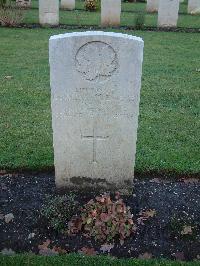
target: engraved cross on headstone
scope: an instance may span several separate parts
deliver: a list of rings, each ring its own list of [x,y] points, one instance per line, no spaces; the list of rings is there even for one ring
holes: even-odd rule
[[[93,131],[92,135],[85,135],[85,136],[81,134],[81,138],[83,139],[87,139],[90,140],[90,138],[93,142],[93,158],[92,162],[95,163],[97,163],[96,152],[97,154],[97,140],[104,140],[110,137],[108,136],[100,136],[96,134],[96,130],[94,126],[93,129]]]

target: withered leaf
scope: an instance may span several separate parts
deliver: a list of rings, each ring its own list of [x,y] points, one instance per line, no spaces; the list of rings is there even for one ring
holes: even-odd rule
[[[177,259],[175,260],[179,260],[184,261],[185,259],[184,253],[182,252],[177,252],[173,254],[172,255]]]
[[[193,227],[189,226],[185,225],[184,227],[183,225],[183,230],[181,232],[182,235],[191,235],[193,233],[192,228]]]
[[[100,250],[104,253],[107,253],[105,252],[110,253],[110,251],[114,246],[114,244],[105,244],[101,245],[101,246]]]
[[[44,244],[38,245],[38,249],[40,250],[48,248],[49,244],[50,246],[51,240],[48,239],[44,242],[42,243]]]
[[[15,254],[15,250],[14,252],[10,247],[9,249],[5,248],[0,252],[2,255],[6,255],[10,256]]]
[[[5,220],[6,223],[10,223],[14,218],[14,215],[12,213],[8,213],[10,214],[7,214],[4,216]]]
[[[195,184],[199,182],[199,179],[195,178],[184,178],[180,180],[187,184]]]
[[[151,259],[152,258],[152,254],[147,252],[146,252],[142,254],[140,254],[138,258],[141,259],[146,259],[144,260]]]
[[[43,256],[53,256],[58,255],[58,252],[53,249],[47,248],[45,249],[43,249],[39,250],[39,254]]]
[[[92,256],[97,254],[97,253],[94,248],[84,247],[83,248],[82,247],[80,251],[79,249],[79,253],[86,255]]]
[[[156,210],[154,209],[150,209],[148,210],[139,212],[141,213],[139,214],[145,218],[147,218],[147,219],[151,217],[152,219],[156,214]]]

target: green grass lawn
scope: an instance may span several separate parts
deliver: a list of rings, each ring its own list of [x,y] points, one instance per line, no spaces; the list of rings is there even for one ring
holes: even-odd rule
[[[180,173],[195,173],[200,172],[199,142],[200,122],[199,116],[200,106],[200,71],[199,56],[200,38],[198,33],[189,33],[126,31],[126,33],[141,36],[145,43],[139,125],[136,160],[136,171],[145,172],[150,170],[163,171],[168,170]],[[66,30],[54,29],[18,29],[0,28],[0,131],[0,169],[41,169],[53,167],[53,157],[49,81],[48,48],[48,40],[51,35],[66,32]],[[5,76],[12,76],[12,79],[6,79]]]
[[[81,265],[94,266],[198,266],[200,262],[180,262],[176,261],[158,260],[148,260],[126,259],[117,259],[107,256],[83,256],[71,254],[66,256],[60,256],[46,257],[30,255],[3,256],[0,256],[0,266],[26,266],[24,265],[32,266],[41,266],[39,265],[48,266],[52,266],[56,265],[63,266],[77,266]]]
[[[100,25],[100,12],[89,12],[85,11],[84,6],[84,1],[76,1],[76,11],[68,11],[60,10],[60,23],[70,25]],[[134,26],[135,21],[135,17],[137,16],[139,11],[145,12],[146,7],[146,3],[132,3],[124,2],[122,3],[121,26]],[[191,15],[187,14],[187,3],[182,3],[184,4],[180,4],[180,8],[179,13],[180,11],[178,22],[178,27],[200,28],[200,15]],[[27,11],[23,23],[39,23],[38,5],[38,1],[31,1],[33,2],[32,6],[33,8]],[[157,13],[151,14],[146,13],[145,18],[145,26],[157,26]]]

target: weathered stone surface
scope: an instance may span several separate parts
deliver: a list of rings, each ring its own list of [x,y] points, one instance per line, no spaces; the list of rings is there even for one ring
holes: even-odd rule
[[[61,8],[69,10],[74,10],[75,8],[75,0],[61,0]]]
[[[192,14],[196,14],[200,13],[200,0],[188,0],[188,13]]]
[[[108,188],[131,188],[131,184],[134,176],[134,168],[137,133],[142,66],[143,54],[143,42],[141,38],[119,33],[109,33],[97,31],[98,32],[85,32],[61,34],[50,38],[50,64],[52,117],[54,152],[54,156],[56,179],[57,187],[89,186],[104,186]]]
[[[158,10],[159,0],[147,0],[146,11],[149,12],[157,12]]]
[[[101,26],[118,26],[120,25],[121,7],[121,0],[101,0]]]
[[[179,6],[179,0],[161,0],[159,1],[158,18],[158,26],[161,27],[176,27],[177,25],[178,16]]]
[[[42,25],[47,25],[45,24],[52,25],[58,25],[59,23],[59,0],[39,0],[39,23]]]
[[[26,7],[24,8],[31,7],[31,0],[16,0],[16,5],[20,7]]]

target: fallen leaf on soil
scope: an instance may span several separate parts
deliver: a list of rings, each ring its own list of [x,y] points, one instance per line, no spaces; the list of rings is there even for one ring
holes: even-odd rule
[[[181,181],[187,184],[194,184],[199,182],[199,179],[195,178],[185,178],[181,179]]]
[[[53,248],[54,249],[49,248],[49,244],[52,242],[48,239],[41,245],[38,245],[39,253],[40,255],[47,256],[52,256],[60,254],[57,252],[59,251],[57,251]]]
[[[177,259],[175,260],[179,260],[184,261],[185,259],[184,253],[182,252],[177,252],[173,254],[172,255]]]
[[[11,249],[4,248],[1,252],[2,255],[8,255],[8,256],[12,255],[16,254],[14,253],[16,252]]]
[[[124,240],[122,239],[120,239],[120,244],[121,246],[124,245]]]
[[[141,215],[144,220],[145,220],[151,217],[152,219],[156,214],[156,210],[154,209],[148,209],[150,210],[142,211],[138,214]]]
[[[64,249],[63,249],[60,247],[58,247],[54,246],[53,249],[55,252],[59,252],[57,253],[62,255],[68,253],[68,251]]]
[[[104,253],[108,252],[109,254],[110,252],[110,250],[115,246],[112,244],[105,244],[101,245],[101,246],[100,250]]]
[[[12,213],[8,213],[10,214],[7,214],[4,216],[5,220],[6,223],[10,223],[14,218],[14,215]]]
[[[39,254],[43,256],[54,256],[60,254],[58,252],[53,249],[47,248],[45,249],[43,249],[39,250]]]
[[[36,233],[31,233],[28,235],[28,239],[34,238],[35,234]]]
[[[161,183],[161,180],[158,178],[154,178],[150,180],[150,182],[157,183]]]
[[[151,259],[152,258],[152,254],[150,253],[146,252],[142,254],[140,254],[138,258],[141,259]]]
[[[48,238],[45,242],[44,241],[42,245],[38,245],[38,249],[40,250],[42,249],[49,248],[47,247],[49,246],[51,242]]]
[[[191,235],[193,233],[192,228],[191,226],[183,226],[183,230],[181,232],[182,235]]]
[[[86,255],[92,256],[90,255],[96,255],[97,253],[94,249],[94,248],[83,247],[80,251],[79,249],[79,253]]]

